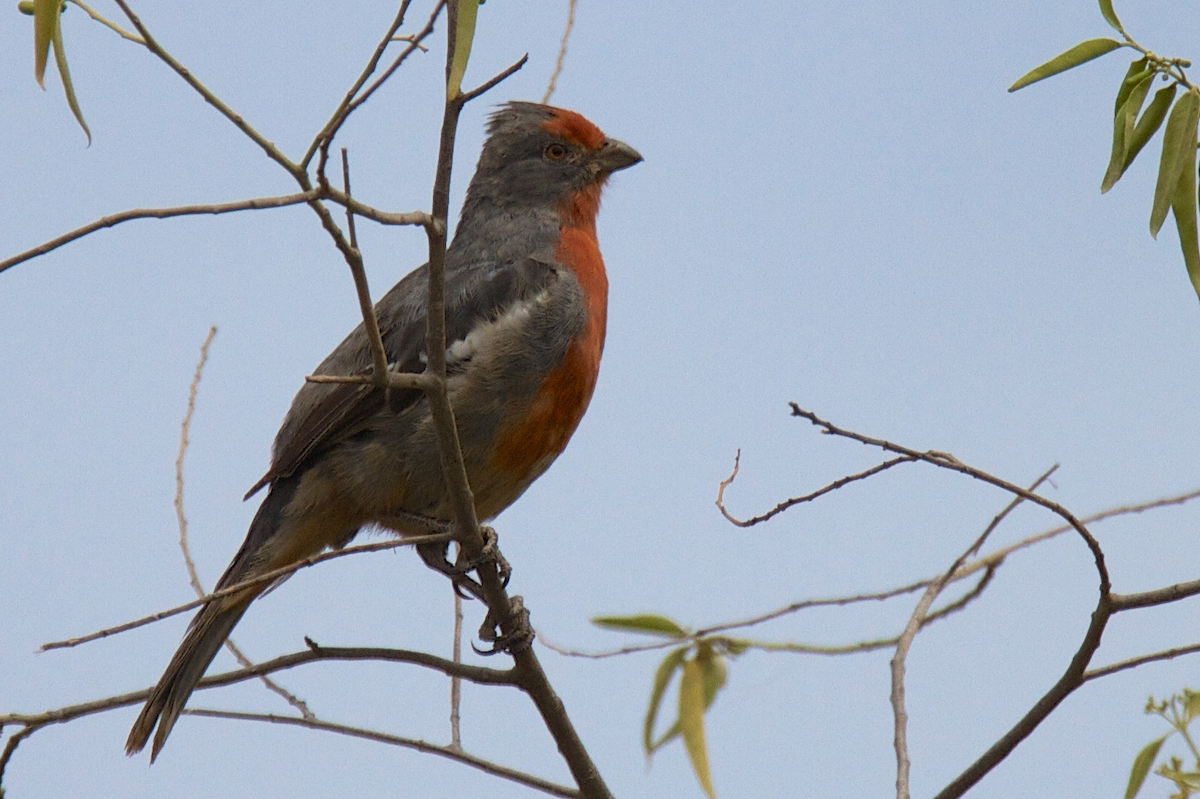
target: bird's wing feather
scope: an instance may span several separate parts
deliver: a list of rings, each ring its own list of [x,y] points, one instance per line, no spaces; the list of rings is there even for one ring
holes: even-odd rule
[[[247,494],[247,498],[280,477],[295,473],[318,450],[357,432],[367,420],[384,409],[385,393],[377,387],[359,384],[305,383],[297,394],[274,442],[272,467]],[[493,320],[514,304],[539,294],[558,276],[558,266],[543,260],[529,258],[513,261],[479,263],[446,270],[446,316],[448,349],[478,325]],[[428,265],[413,271],[393,287],[375,306],[390,367],[399,372],[419,373],[424,370]],[[371,373],[371,355],[364,330],[361,324],[314,370],[317,375],[359,375]],[[389,412],[398,413],[419,401],[423,392],[415,390],[390,391]]]

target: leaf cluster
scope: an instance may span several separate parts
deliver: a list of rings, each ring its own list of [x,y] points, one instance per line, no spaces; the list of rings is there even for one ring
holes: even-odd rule
[[[1134,759],[1124,799],[1134,799],[1142,787],[1166,740],[1177,733],[1183,738],[1195,760],[1195,770],[1185,772],[1182,758],[1172,756],[1160,764],[1153,772],[1175,784],[1176,792],[1171,795],[1171,799],[1187,799],[1200,793],[1200,752],[1189,731],[1190,724],[1200,713],[1200,692],[1185,688],[1182,693],[1157,702],[1152,695],[1146,704],[1145,713],[1161,716],[1174,729],[1148,743]]]
[[[656,670],[643,726],[643,745],[648,759],[663,746],[677,738],[682,739],[697,780],[710,799],[716,799],[710,771],[705,733],[704,716],[727,681],[727,660],[743,653],[752,643],[722,636],[699,636],[668,617],[652,614],[596,617],[592,622],[604,628],[658,636],[681,643],[665,656]],[[677,718],[663,733],[655,735],[659,713],[665,696],[678,673],[679,677]]]
[[[1130,65],[1118,88],[1114,107],[1113,138],[1110,158],[1101,183],[1101,192],[1105,193],[1114,186],[1149,141],[1166,122],[1149,226],[1152,237],[1157,237],[1169,211],[1173,213],[1188,274],[1194,289],[1200,296],[1200,243],[1197,232],[1197,125],[1200,120],[1200,90],[1189,81],[1184,71],[1192,63],[1184,59],[1160,57],[1137,43],[1126,32],[1114,10],[1111,0],[1098,0],[1104,20],[1124,39],[1096,38],[1083,41],[1024,75],[1008,89],[1013,92],[1122,48],[1133,49],[1142,55]],[[1157,91],[1148,106],[1145,101],[1156,78],[1169,84]]]

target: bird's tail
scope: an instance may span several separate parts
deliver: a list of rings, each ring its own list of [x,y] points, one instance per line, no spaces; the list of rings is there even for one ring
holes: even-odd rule
[[[151,692],[129,735],[126,744],[126,753],[131,755],[143,750],[157,722],[157,728],[151,752],[151,763],[156,758],[191,694],[234,627],[260,590],[247,589],[245,596],[241,593],[210,601],[194,619],[184,639],[157,685]]]
[[[269,588],[269,584],[260,583],[226,596],[210,600],[193,619],[183,640],[156,686],[152,690],[127,739],[125,753],[132,755],[142,750],[157,725],[151,752],[151,763],[156,758],[191,694],[234,627],[255,598]],[[276,482],[258,510],[240,550],[215,586],[218,591],[274,568],[275,564],[264,558],[263,551],[277,534],[284,509],[294,495],[297,480],[286,478]]]

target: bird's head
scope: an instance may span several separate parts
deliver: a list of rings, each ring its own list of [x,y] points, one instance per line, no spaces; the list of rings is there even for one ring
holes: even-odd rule
[[[502,106],[491,116],[488,133],[475,174],[468,189],[468,202],[486,202],[501,208],[553,205],[566,209],[583,199],[593,199],[597,207],[600,189],[611,173],[639,163],[643,159],[636,150],[621,141],[609,138],[594,124],[576,112],[530,102],[511,102]]]

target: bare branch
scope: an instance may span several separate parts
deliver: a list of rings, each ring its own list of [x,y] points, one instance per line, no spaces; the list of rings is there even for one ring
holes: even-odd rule
[[[913,612],[897,643],[895,653],[890,663],[891,681],[891,692],[890,697],[894,718],[894,746],[897,764],[896,791],[897,799],[910,799],[909,781],[910,763],[907,746],[907,718],[904,681],[906,669],[906,657],[916,635],[923,625],[926,615],[935,599],[966,560],[977,552],[1004,518],[1025,499],[1017,495],[1008,504],[989,524],[968,549],[959,555],[943,575],[929,585]],[[1036,480],[1027,491],[1035,491],[1058,467],[1057,463]]]
[[[581,795],[578,791],[471,755],[453,746],[443,746],[424,741],[371,730],[323,721],[276,715],[187,708],[183,713],[193,716],[251,721],[297,726],[321,731],[330,732],[416,750],[424,753],[435,754],[476,768],[488,774],[518,783],[550,795],[573,799]]]
[[[556,84],[564,65],[569,39],[575,22],[576,0],[568,0],[568,17],[560,43],[559,52],[545,93],[542,99],[543,105],[549,102],[556,88]]]
[[[174,71],[209,103],[263,150],[267,156],[284,168],[297,180],[308,183],[304,168],[292,162],[270,141],[249,124],[203,84],[155,40],[138,16],[134,13],[125,0],[114,0],[144,39],[145,47],[166,64]],[[311,188],[304,184],[305,189]]]
[[[840,428],[799,407],[796,403],[791,402],[792,416],[804,418],[822,429],[824,433],[845,438],[919,460],[941,468],[962,473],[980,481],[988,483],[1041,506],[1061,517],[1077,532],[1091,551],[1099,579],[1101,596],[1107,596],[1111,590],[1111,583],[1103,553],[1098,542],[1080,521],[1063,506],[1008,481],[963,463],[953,456],[946,453],[934,451],[921,452],[880,439],[870,437]]]
[[[1137,667],[1148,663],[1169,660],[1181,656],[1200,652],[1200,642],[1182,647],[1174,648],[1136,657],[1105,666],[1086,671],[1081,679],[1085,682],[1121,671]]]
[[[865,471],[841,478],[809,494],[784,500],[765,513],[746,520],[740,520],[729,513],[724,504],[724,493],[728,486],[732,484],[739,471],[740,449],[735,456],[735,463],[731,475],[720,483],[716,504],[723,516],[734,525],[745,528],[761,523],[798,504],[815,500],[821,496],[839,489],[852,482],[865,479],[900,464],[914,461],[918,458],[905,456],[886,461]]]
[[[425,25],[418,33],[401,38],[394,35],[406,12],[409,1],[404,0],[395,20],[389,29],[388,34],[380,43],[359,78],[347,93],[330,119],[314,139],[300,162],[301,167],[307,168],[313,156],[322,148],[325,155],[337,132],[351,114],[371,97],[377,89],[384,84],[414,51],[427,49],[422,44],[423,40],[433,33],[436,20],[445,7],[445,0],[440,0],[435,5]],[[376,68],[389,42],[398,40],[408,41],[409,46],[401,52],[383,74],[359,96],[355,96]]]
[[[145,41],[141,38],[131,33],[98,13],[81,0],[68,0],[81,9],[93,19],[117,33],[120,37],[137,44],[145,46]]]
[[[1169,603],[1200,594],[1200,580],[1194,580],[1149,591],[1132,594],[1111,594],[1111,602],[1115,612],[1139,608],[1151,607]]]
[[[248,587],[272,581],[324,561],[345,556],[380,551],[425,543],[434,543],[453,540],[449,533],[408,537],[400,540],[379,542],[319,553],[289,565],[232,585],[193,601],[139,619],[76,638],[42,644],[39,651],[73,647],[140,627],[196,608],[214,599],[236,593]]]
[[[314,190],[289,195],[265,197],[219,204],[206,204],[161,208],[147,208],[133,209],[105,216],[92,222],[4,260],[0,261],[0,273],[13,266],[47,253],[96,231],[135,219],[154,218],[159,219],[191,215],[215,215],[239,211],[284,207],[308,202],[318,197],[319,193]]]
[[[461,721],[460,717],[461,695],[461,679],[456,675],[452,675],[450,682],[450,717],[451,739],[450,747],[461,750]],[[462,653],[463,602],[459,593],[452,590],[454,618],[453,628],[452,659],[454,663],[461,663]]]
[[[526,53],[519,60],[503,71],[473,90],[460,94],[456,101],[461,105],[466,103],[480,96],[493,88],[519,70],[528,62],[528,54]]]

